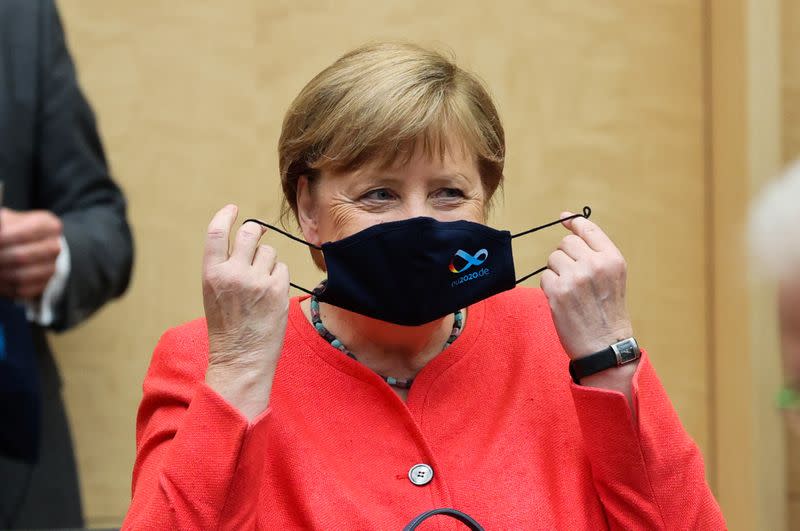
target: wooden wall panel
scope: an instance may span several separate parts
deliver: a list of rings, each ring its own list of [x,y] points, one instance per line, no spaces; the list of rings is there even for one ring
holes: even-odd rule
[[[783,159],[786,164],[800,158],[800,51],[800,3],[796,0],[782,0],[782,32],[782,61]],[[787,462],[789,466],[788,477],[788,497],[789,529],[800,529],[800,433],[787,432],[786,436]]]
[[[750,201],[768,179],[777,174],[780,166],[780,27],[779,4],[778,0],[709,0],[709,83],[710,179],[709,202],[711,206],[709,245],[713,255],[710,280],[713,297],[711,307],[712,339],[717,361],[713,369],[715,404],[714,413],[717,496],[732,530],[782,530],[786,527],[785,470],[781,418],[774,405],[773,395],[779,387],[780,371],[775,313],[776,308],[772,287],[758,281],[760,275],[748,259],[745,234]]]
[[[694,0],[642,1],[545,0],[474,3],[447,1],[338,2],[234,0],[229,2],[132,0],[111,3],[100,0],[60,2],[68,33],[84,87],[97,111],[114,172],[129,196],[138,252],[134,281],[128,295],[82,328],[54,339],[75,434],[88,519],[95,525],[119,523],[127,505],[133,452],[133,424],[143,376],[158,335],[167,327],[200,315],[199,264],[204,229],[213,211],[226,202],[239,202],[244,215],[276,220],[279,202],[275,147],[284,110],[305,82],[342,53],[370,39],[407,39],[452,50],[461,64],[483,76],[496,98],[506,126],[509,147],[506,189],[491,222],[502,228],[519,229],[550,220],[563,209],[591,204],[599,221],[622,248],[630,263],[630,307],[638,337],[648,349],[687,427],[705,451],[710,448],[707,331],[705,216],[702,4]],[[556,230],[517,245],[519,270],[538,268],[563,232]],[[318,278],[304,250],[288,242],[274,241],[296,280],[311,284]]]
[[[781,45],[783,132],[783,154],[786,162],[800,158],[800,50],[800,7],[800,0],[781,0],[781,25],[782,47]]]

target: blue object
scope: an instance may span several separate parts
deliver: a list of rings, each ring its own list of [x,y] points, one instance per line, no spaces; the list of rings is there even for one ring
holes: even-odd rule
[[[0,455],[30,463],[36,463],[39,454],[41,421],[40,417],[41,403],[36,353],[30,326],[23,307],[7,299],[0,299],[0,391]]]
[[[0,322],[0,361],[6,360],[7,356],[6,346],[5,333],[5,326]]]

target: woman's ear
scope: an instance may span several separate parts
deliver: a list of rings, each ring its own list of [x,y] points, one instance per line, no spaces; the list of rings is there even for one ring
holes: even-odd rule
[[[299,224],[305,240],[310,243],[319,246],[320,242],[317,203],[313,195],[312,185],[306,176],[301,176],[298,181],[296,201],[297,201],[297,211]]]
[[[308,242],[318,246],[322,244],[319,230],[318,205],[313,193],[312,184],[306,176],[301,176],[298,182],[297,193],[297,216],[304,239]],[[310,253],[315,264],[321,271],[327,271],[323,255],[319,250],[310,248]]]

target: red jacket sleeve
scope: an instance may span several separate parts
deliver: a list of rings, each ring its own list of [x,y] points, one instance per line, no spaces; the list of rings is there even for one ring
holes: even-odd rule
[[[185,529],[190,530],[219,528],[242,529],[255,527],[254,492],[258,492],[263,472],[263,452],[267,449],[266,433],[270,415],[268,409],[251,424],[219,395],[203,382],[207,363],[207,339],[205,334],[188,334],[171,331],[165,334],[157,345],[143,387],[144,394],[137,416],[137,453],[133,473],[131,504],[122,529]]]
[[[727,529],[720,509],[705,479],[704,464],[699,449],[684,429],[647,357],[643,355],[633,380],[633,399],[637,414],[635,421],[625,396],[621,393],[572,384],[572,393],[583,436],[585,449],[590,461],[595,485],[606,512],[610,529],[720,530]]]

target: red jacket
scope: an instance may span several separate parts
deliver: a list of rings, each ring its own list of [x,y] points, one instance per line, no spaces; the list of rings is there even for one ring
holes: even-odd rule
[[[639,420],[634,421],[623,394],[574,385],[568,376],[567,359],[555,331],[547,301],[540,290],[518,288],[470,306],[462,336],[420,371],[405,403],[376,374],[322,340],[302,313],[298,299],[291,299],[288,326],[268,409],[251,424],[204,383],[208,351],[206,322],[197,320],[167,332],[158,343],[146,378],[137,423],[137,456],[133,474],[133,498],[123,529],[401,529],[415,516],[433,508],[452,507],[471,515],[487,529],[668,529],[719,530],[726,525],[705,480],[701,454],[682,426],[645,354],[632,383]],[[409,469],[420,462],[432,467],[432,482],[418,487],[409,481]],[[419,529],[463,529],[462,524],[439,516],[427,521]]]

